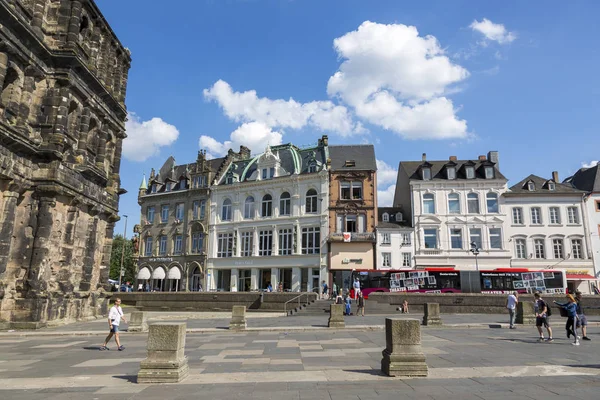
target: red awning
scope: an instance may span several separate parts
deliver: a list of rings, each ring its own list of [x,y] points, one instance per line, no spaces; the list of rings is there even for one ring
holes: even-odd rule
[[[566,276],[567,280],[597,280],[597,278],[588,274],[568,274],[567,272]]]

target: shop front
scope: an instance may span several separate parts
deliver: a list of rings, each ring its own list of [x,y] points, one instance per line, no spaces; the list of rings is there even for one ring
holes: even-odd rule
[[[331,275],[330,286],[342,289],[346,292],[352,287],[351,274],[353,270],[368,270],[375,269],[375,255],[373,242],[332,242],[330,245],[330,262],[329,267]]]
[[[593,267],[588,269],[565,269],[567,284],[567,288],[570,294],[576,291],[580,291],[584,294],[597,294],[598,288],[598,279],[594,275]]]

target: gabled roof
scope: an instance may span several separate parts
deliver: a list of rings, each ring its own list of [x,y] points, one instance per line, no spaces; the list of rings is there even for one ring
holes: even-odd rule
[[[331,145],[329,148],[331,163],[331,171],[344,171],[361,170],[376,171],[377,167],[374,146],[372,145]],[[355,161],[355,167],[346,167],[346,161]]]
[[[475,177],[468,180],[486,180],[482,166],[494,166],[495,175],[493,179],[498,179],[507,181],[507,179],[499,170],[496,164],[486,159],[487,160],[453,160],[401,161],[398,167],[405,171],[410,180],[423,180],[420,171],[421,167],[425,165],[430,167],[432,176],[431,181],[448,181],[446,171],[446,166],[454,162],[456,170],[456,180],[466,180],[465,166],[473,166],[475,169]]]
[[[508,196],[518,194],[533,194],[542,195],[565,194],[582,194],[585,192],[570,186],[572,185],[555,182],[555,190],[550,190],[548,186],[548,182],[553,182],[552,179],[547,179],[531,174],[516,184],[509,188],[510,191],[503,195]],[[534,182],[534,190],[530,191],[528,187],[529,182]]]
[[[600,175],[599,170],[600,166],[596,165],[590,168],[581,168],[573,175],[564,180],[564,184],[569,184],[576,188],[584,191],[589,193],[594,192],[600,192]]]

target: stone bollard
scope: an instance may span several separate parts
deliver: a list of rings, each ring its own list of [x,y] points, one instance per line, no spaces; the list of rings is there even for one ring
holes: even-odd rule
[[[440,317],[440,308],[438,303],[425,303],[424,308],[424,315],[422,324],[426,326],[437,325],[442,325],[442,321]]]
[[[530,301],[519,301],[517,304],[517,308],[516,323],[521,324],[530,325],[535,324],[536,320],[534,303]]]
[[[233,306],[232,311],[232,318],[229,325],[229,330],[245,330],[247,326],[245,317],[246,307],[244,306]]]
[[[330,304],[330,316],[328,322],[328,327],[333,328],[345,328],[344,311],[344,305],[340,304]]]
[[[148,332],[147,316],[146,312],[134,311],[131,315],[129,319],[128,332]]]
[[[407,377],[424,376],[428,376],[428,369],[425,357],[422,351],[421,344],[421,334],[419,321],[415,319],[406,319],[386,318],[385,328],[386,338],[386,348],[382,353],[383,357],[381,363],[382,372],[389,376],[403,376]]]
[[[185,353],[186,323],[155,323],[150,325],[147,348],[148,352],[147,358],[141,362],[137,378],[137,383],[176,383],[181,381],[188,376],[189,370],[187,359]]]

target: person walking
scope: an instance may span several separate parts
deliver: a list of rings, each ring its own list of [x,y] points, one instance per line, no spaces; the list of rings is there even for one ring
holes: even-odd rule
[[[328,286],[324,279],[322,282],[322,297],[323,299],[327,299],[328,297]]]
[[[351,298],[349,294],[346,296],[345,307],[345,314],[348,316],[352,315],[351,314]]]
[[[575,324],[577,317],[577,306],[576,302],[574,298],[571,294],[567,294],[566,297],[568,299],[568,303],[559,303],[555,301],[553,302],[567,311],[567,321],[565,326],[567,333],[567,339],[572,335],[574,336],[574,340],[573,345],[578,346],[580,345],[579,339],[575,330]]]
[[[337,298],[338,292],[337,284],[334,282],[333,281],[332,288],[332,296],[333,298]]]
[[[577,317],[576,328],[581,327],[582,333],[582,340],[588,341],[592,340],[587,336],[587,325],[588,325],[586,316],[584,314],[582,303],[582,294],[579,290],[575,292],[575,297],[577,305],[576,311],[577,313]]]
[[[539,341],[541,342],[545,341],[542,326],[547,329],[548,337],[547,342],[553,342],[553,338],[552,331],[549,318],[551,314],[550,307],[542,298],[541,293],[537,292],[534,294],[535,302],[536,325],[539,335]]]
[[[122,310],[120,306],[121,302],[121,298],[116,298],[113,307],[109,310],[108,319],[108,323],[110,331],[103,344],[100,348],[100,350],[108,350],[110,349],[106,346],[114,334],[116,344],[119,351],[123,351],[125,347],[120,344],[119,333],[119,327],[121,319],[126,323],[127,323]]]
[[[358,277],[356,277],[354,282],[353,285],[354,292],[354,296],[358,296],[361,290],[360,282]]]
[[[508,296],[506,300],[506,307],[509,313],[509,329],[516,329],[515,325],[516,315],[516,309],[518,302],[518,296],[517,292],[511,292]]]
[[[360,315],[364,317],[364,314],[365,300],[362,292],[359,292],[358,296],[357,305],[357,316]]]

